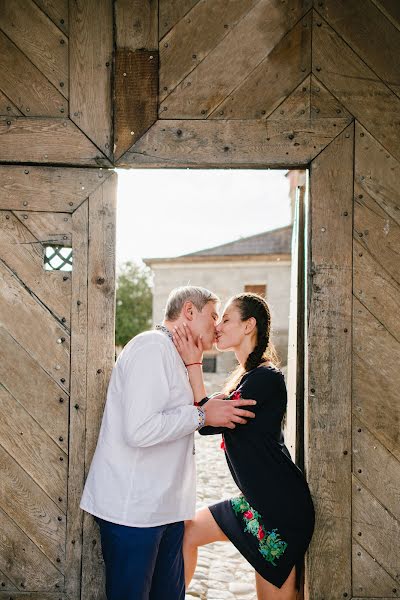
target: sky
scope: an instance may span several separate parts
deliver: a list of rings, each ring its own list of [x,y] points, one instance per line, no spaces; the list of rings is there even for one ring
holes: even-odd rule
[[[214,170],[132,169],[118,171],[117,228],[117,266],[129,260],[139,261],[143,258],[177,256],[218,245],[265,231],[288,225],[290,221],[289,183],[283,170]]]

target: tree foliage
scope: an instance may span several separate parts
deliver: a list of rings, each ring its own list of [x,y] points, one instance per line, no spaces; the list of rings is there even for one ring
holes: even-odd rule
[[[152,323],[152,304],[151,273],[149,268],[143,267],[138,264],[128,261],[120,269],[117,278],[116,301],[116,346],[123,346],[134,336],[150,328]]]

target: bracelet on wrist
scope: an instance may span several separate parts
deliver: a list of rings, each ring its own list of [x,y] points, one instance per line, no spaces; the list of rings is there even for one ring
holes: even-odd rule
[[[195,365],[201,365],[204,363],[200,362],[192,362],[194,363],[190,363],[186,364],[185,362],[185,367],[187,367]]]
[[[204,405],[210,398],[207,396],[206,396],[203,398],[197,403],[200,407]]]

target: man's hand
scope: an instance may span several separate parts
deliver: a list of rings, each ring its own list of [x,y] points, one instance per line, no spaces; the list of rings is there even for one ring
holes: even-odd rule
[[[255,413],[239,407],[255,405],[257,401],[249,399],[224,400],[212,398],[206,403],[203,406],[206,418],[205,424],[215,427],[226,427],[232,429],[236,428],[236,424],[246,424],[248,418],[255,418]]]

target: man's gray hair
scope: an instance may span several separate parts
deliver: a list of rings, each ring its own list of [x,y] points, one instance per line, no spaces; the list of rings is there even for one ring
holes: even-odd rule
[[[194,305],[200,312],[209,301],[217,303],[221,300],[212,292],[205,288],[197,286],[182,286],[172,290],[167,300],[164,316],[165,320],[172,321],[176,320],[179,316],[186,301],[191,301]]]

